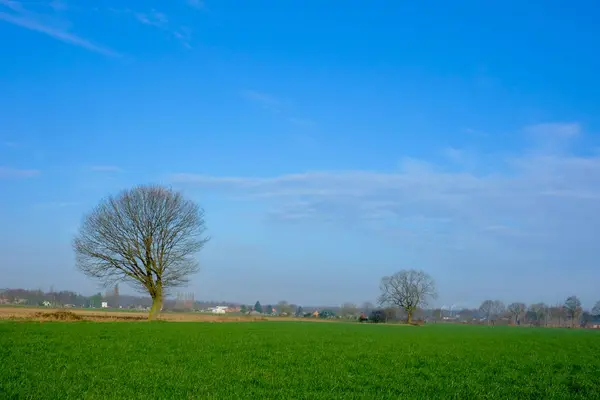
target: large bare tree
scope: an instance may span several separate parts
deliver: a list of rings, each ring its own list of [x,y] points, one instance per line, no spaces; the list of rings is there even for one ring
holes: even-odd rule
[[[194,256],[209,240],[204,234],[205,230],[204,211],[195,203],[184,198],[181,193],[161,186],[148,185],[135,187],[104,199],[85,217],[73,243],[76,256],[76,265],[79,270],[109,287],[124,281],[136,290],[150,294],[153,301],[149,319],[155,318],[161,310],[164,298],[170,289],[184,285],[188,282],[190,275],[198,271],[199,265]]]
[[[398,272],[390,276],[386,276],[382,278],[380,286],[381,294],[379,297],[379,304],[399,307],[405,310],[407,317],[406,322],[411,324],[413,315],[417,308],[426,306],[429,299],[437,297],[437,292],[433,278],[423,271],[411,269]]]

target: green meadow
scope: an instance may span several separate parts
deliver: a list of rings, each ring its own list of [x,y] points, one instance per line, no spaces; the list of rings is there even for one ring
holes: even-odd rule
[[[212,323],[126,322],[105,323],[87,322],[14,322],[0,322],[0,399],[270,399],[397,399],[401,398],[444,399],[502,398],[507,399],[579,399],[600,398],[600,334],[595,331],[449,325],[440,324],[421,327],[338,323],[284,322]]]

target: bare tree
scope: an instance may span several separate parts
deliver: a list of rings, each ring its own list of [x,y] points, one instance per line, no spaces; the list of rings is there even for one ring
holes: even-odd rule
[[[185,285],[188,281],[190,275],[198,271],[199,267],[197,260],[192,257],[205,246],[208,240],[204,235],[205,230],[204,211],[194,202],[184,199],[181,194],[170,189],[159,186],[139,186],[105,199],[85,217],[73,243],[76,256],[76,264],[79,270],[109,287],[120,282],[126,282],[136,290],[148,293],[154,301],[148,319],[156,318],[162,307],[163,301],[169,289]]]
[[[286,301],[282,300],[277,305],[277,309],[280,314],[291,315],[294,311],[294,307],[291,305]]]
[[[424,307],[427,303],[428,299],[437,297],[437,293],[434,280],[425,272],[412,269],[398,272],[390,276],[383,277],[380,284],[381,294],[378,301],[382,305],[389,305],[399,307],[405,311],[407,316],[406,322],[410,324],[414,313],[418,307]]]
[[[591,311],[591,315],[596,316],[600,316],[600,301],[598,301],[594,306]]]
[[[582,311],[581,302],[577,296],[570,296],[565,300],[564,308],[568,317],[571,318],[572,327],[575,327],[575,322],[579,317]]]
[[[498,300],[485,300],[481,305],[479,309],[480,313],[484,315],[488,324],[495,321],[499,316],[505,312],[505,307],[503,302]]]
[[[523,303],[515,302],[516,303],[512,303],[508,306],[508,310],[511,315],[512,319],[514,319],[515,324],[518,324],[520,317],[525,311],[527,306]]]
[[[548,315],[549,322],[551,326],[555,326],[555,320],[557,320],[557,326],[562,327],[565,321],[567,316],[565,306],[558,303],[557,305],[549,307],[547,317]]]
[[[367,301],[362,304],[361,311],[367,314],[369,314],[375,307],[371,302]]]
[[[343,304],[342,305],[340,309],[340,315],[347,318],[350,317],[355,317],[358,313],[358,309],[356,305],[352,303],[348,302],[347,302]]]
[[[529,306],[529,319],[535,322],[535,325],[540,325],[543,323],[545,324],[548,312],[548,306],[543,303],[536,303]]]

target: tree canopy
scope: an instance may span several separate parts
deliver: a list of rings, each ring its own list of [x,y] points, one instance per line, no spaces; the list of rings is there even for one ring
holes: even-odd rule
[[[197,204],[184,198],[182,194],[165,187],[149,185],[135,187],[104,199],[86,216],[73,242],[77,268],[87,275],[98,280],[107,287],[111,287],[120,282],[125,282],[138,291],[148,293],[154,302],[148,318],[153,319],[161,310],[164,297],[169,289],[185,285],[191,275],[199,270],[199,263],[193,256],[202,249],[209,239],[204,236],[205,229],[204,212]]]
[[[437,297],[437,293],[434,280],[425,272],[412,269],[410,270],[404,270],[390,276],[383,277],[380,286],[381,294],[379,298],[379,304],[386,305],[396,306],[405,310],[407,315],[407,323],[411,323],[413,315],[417,308],[426,306],[429,299]]]

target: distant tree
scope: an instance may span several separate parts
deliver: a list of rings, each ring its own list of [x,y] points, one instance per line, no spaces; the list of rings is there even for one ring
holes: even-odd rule
[[[342,305],[340,309],[340,315],[345,318],[354,317],[358,314],[358,309],[356,305],[348,302],[343,304]]]
[[[294,311],[294,310],[290,304],[286,301],[282,300],[277,305],[277,309],[280,314],[282,314],[291,315]]]
[[[373,323],[382,323],[387,322],[387,320],[386,315],[383,309],[379,309],[377,310],[373,310],[370,315],[369,317],[369,321]]]
[[[384,307],[383,311],[385,318],[385,322],[395,321],[399,319],[399,309],[396,307]]]
[[[539,325],[544,324],[547,316],[548,308],[546,304],[542,303],[536,303],[529,306],[528,317],[529,320],[535,322],[535,325]]]
[[[241,305],[240,308],[240,312],[245,314],[246,312],[247,314],[247,306],[245,305]]]
[[[515,302],[516,303],[512,303],[508,306],[508,310],[511,315],[511,317],[514,321],[515,324],[518,324],[521,316],[525,311],[527,306],[523,303]]]
[[[370,302],[367,301],[363,303],[360,310],[368,315],[376,307]]]
[[[594,317],[590,312],[584,311],[583,311],[581,315],[581,325],[582,327],[586,327],[593,321]]]
[[[437,321],[442,320],[442,312],[441,308],[437,308],[432,311],[432,317]]]
[[[479,309],[480,313],[484,316],[488,324],[493,323],[499,316],[505,312],[505,308],[504,303],[498,300],[485,300],[481,305]]]
[[[575,323],[582,311],[581,302],[577,296],[571,296],[566,299],[564,306],[567,316],[571,319],[572,327],[574,327]]]
[[[198,271],[199,267],[195,254],[202,249],[209,239],[204,236],[205,227],[204,212],[197,204],[183,198],[182,194],[160,186],[138,186],[105,199],[86,216],[73,242],[77,268],[85,274],[100,281],[106,286],[111,286],[124,281],[136,289],[149,294],[153,301],[149,319],[156,317],[162,308],[164,298],[169,289],[187,284],[190,275]]]
[[[90,306],[93,307],[97,308],[101,307],[102,299],[102,295],[101,293],[97,293],[89,298],[90,302]]]
[[[564,305],[558,304],[556,305],[548,308],[547,319],[549,319],[551,324],[553,324],[555,320],[557,320],[559,325],[557,326],[562,327],[567,317],[566,309],[565,309]]]
[[[295,315],[297,317],[302,317],[304,315],[304,311],[302,306],[298,306],[296,310]]]
[[[591,311],[591,314],[594,316],[600,316],[600,301],[598,301],[594,306]]]
[[[254,312],[255,311],[259,313],[262,313],[263,311],[263,309],[259,301],[258,300],[255,304],[254,308]]]
[[[327,310],[327,309],[325,310],[321,310],[323,311],[319,312],[319,317],[325,319],[333,318],[335,317],[335,313],[331,310]]]
[[[437,297],[437,293],[434,280],[425,272],[412,269],[398,272],[390,276],[386,276],[382,278],[380,286],[381,294],[379,298],[380,305],[387,305],[399,307],[406,312],[406,322],[410,324],[414,313],[419,307],[424,307],[427,303],[429,299]]]

